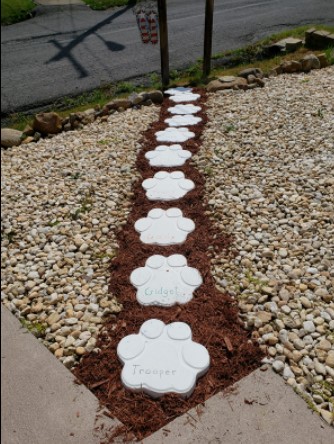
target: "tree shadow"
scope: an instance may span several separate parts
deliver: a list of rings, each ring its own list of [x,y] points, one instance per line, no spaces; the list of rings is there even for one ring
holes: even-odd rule
[[[79,61],[75,57],[72,52],[72,50],[82,44],[85,39],[92,35],[96,35],[106,46],[109,50],[115,52],[124,50],[125,46],[118,43],[117,42],[107,41],[97,33],[100,29],[107,25],[109,25],[116,19],[125,13],[134,6],[132,1],[126,7],[116,12],[104,20],[98,23],[72,40],[69,44],[63,46],[63,45],[56,40],[52,39],[53,40],[48,41],[53,44],[59,51],[56,55],[46,62],[46,65],[51,64],[50,63],[59,61],[64,59],[68,59],[79,74],[81,78],[88,77],[89,73]]]

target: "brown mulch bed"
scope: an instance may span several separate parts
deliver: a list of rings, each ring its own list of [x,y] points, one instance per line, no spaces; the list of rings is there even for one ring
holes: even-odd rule
[[[197,185],[184,198],[174,202],[149,202],[141,185],[143,180],[154,175],[160,168],[151,168],[144,156],[146,152],[154,149],[158,144],[155,138],[155,132],[167,128],[164,119],[170,117],[167,108],[176,105],[166,98],[161,108],[160,121],[155,123],[143,134],[142,147],[137,160],[137,168],[142,177],[134,186],[134,196],[132,210],[126,224],[118,235],[119,250],[117,256],[111,263],[110,291],[123,305],[123,310],[117,317],[113,316],[105,323],[97,345],[101,350],[98,354],[92,353],[84,357],[74,372],[78,379],[88,387],[119,421],[125,424],[113,436],[122,433],[125,440],[142,439],[162,427],[175,418],[241,379],[259,366],[263,355],[258,346],[251,341],[249,332],[244,330],[238,317],[237,303],[227,294],[223,294],[217,290],[210,269],[210,260],[216,252],[226,251],[227,255],[233,241],[231,237],[217,231],[208,217],[209,212],[205,200],[205,179],[189,160],[184,167],[176,167]],[[145,321],[156,317],[166,323],[180,321],[188,323],[192,329],[194,340],[208,348],[211,360],[209,371],[199,380],[193,393],[189,399],[184,399],[175,394],[169,394],[155,400],[143,393],[132,393],[123,388],[120,377],[122,366],[117,357],[116,349],[120,340],[129,334],[138,333],[141,326]],[[135,268],[144,266],[147,258],[155,253],[166,256],[179,253],[187,257],[189,267],[196,267],[200,271],[204,282],[195,292],[193,300],[186,304],[168,308],[140,306],[136,300],[136,289],[130,284],[129,276]],[[197,229],[187,237],[186,242],[180,246],[164,247],[145,245],[140,242],[138,233],[134,229],[134,223],[139,219],[146,216],[153,207],[166,209],[174,206],[181,209],[185,217],[190,217],[195,223]],[[201,135],[207,121],[205,101],[206,97],[204,90],[199,90],[201,97],[196,104],[202,105],[202,111],[198,114],[203,120],[200,124],[188,128],[196,134],[195,138],[181,145],[195,154],[201,147]],[[165,171],[172,171],[177,168],[172,168]]]

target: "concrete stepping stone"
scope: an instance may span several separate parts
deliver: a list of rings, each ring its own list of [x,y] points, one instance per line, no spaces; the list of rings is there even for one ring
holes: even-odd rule
[[[202,345],[193,341],[191,328],[184,322],[174,322],[166,325],[159,319],[150,319],[141,326],[139,333],[127,336],[120,341],[117,348],[117,353],[120,360],[124,365],[121,376],[123,385],[130,391],[143,391],[151,396],[156,398],[168,393],[177,393],[184,397],[188,397],[192,394],[198,378],[206,373],[210,365],[210,357],[206,348]]]
[[[164,171],[160,171],[155,174],[153,178],[150,178],[143,181],[142,186],[146,191],[146,195],[149,200],[153,201],[157,200],[166,201],[176,200],[181,198],[185,196],[188,192],[195,188],[194,182],[188,179],[186,179],[184,173],[181,171],[176,171],[169,173]]]
[[[197,101],[200,97],[200,95],[199,94],[189,93],[185,93],[183,94],[179,94],[170,96],[170,100],[177,103],[188,102]]]
[[[171,208],[167,210],[160,209],[154,209],[149,212],[146,218],[139,219],[135,224],[135,229],[140,235],[140,240],[146,244],[153,244],[163,246],[167,246],[181,244],[186,240],[188,234],[195,230],[195,224],[190,218],[184,218],[181,210],[177,208]]]
[[[197,269],[187,266],[187,259],[182,255],[177,254],[167,257],[156,255],[152,256],[147,259],[145,266],[135,269],[130,276],[130,281],[137,289],[137,300],[142,305],[155,305],[169,307],[178,304],[183,304],[189,302],[193,297],[193,293],[202,283],[202,277]]]
[[[187,94],[192,93],[193,89],[190,87],[174,87],[176,88],[171,88],[163,92],[165,93],[163,94],[170,95]]]
[[[199,117],[196,117],[192,115],[177,115],[170,118],[168,118],[164,121],[171,127],[178,127],[196,125],[203,120]]]
[[[163,142],[180,143],[184,142],[194,137],[195,137],[195,133],[191,132],[190,132],[188,128],[180,127],[182,128],[167,128],[163,131],[159,131],[156,133],[156,137],[159,142]]]
[[[153,150],[146,153],[145,158],[149,160],[150,166],[157,167],[172,167],[183,166],[187,160],[191,158],[192,156],[191,152],[187,150],[183,150],[181,145],[177,144],[168,146],[166,145],[160,145]]]
[[[190,104],[179,104],[172,107],[168,108],[168,110],[171,114],[178,115],[182,115],[195,114],[201,110],[201,107]]]

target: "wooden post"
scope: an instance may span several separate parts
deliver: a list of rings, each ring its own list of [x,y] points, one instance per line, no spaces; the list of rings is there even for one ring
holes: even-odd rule
[[[167,15],[166,0],[158,0],[159,27],[160,39],[161,66],[162,85],[164,87],[168,86],[169,82],[169,57],[168,38]]]
[[[205,17],[205,27],[204,46],[203,69],[203,78],[207,78],[210,73],[211,67],[212,44],[213,26],[214,0],[206,0]]]

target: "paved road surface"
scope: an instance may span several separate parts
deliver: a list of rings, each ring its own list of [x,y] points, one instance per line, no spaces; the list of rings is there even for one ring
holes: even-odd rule
[[[3,28],[2,33],[1,55],[2,69],[1,104],[3,113],[32,108],[34,106],[51,102],[60,97],[80,93],[102,85],[108,82],[131,78],[160,69],[159,48],[141,43],[132,8],[118,8],[105,11],[92,11],[85,6],[50,7],[40,7],[40,14],[29,21]],[[334,25],[334,9],[333,0],[216,0],[215,7],[214,40],[213,52],[236,48],[255,41],[262,37],[284,29],[311,23],[328,24]],[[171,68],[180,68],[202,56],[205,0],[168,0],[168,8]]]

